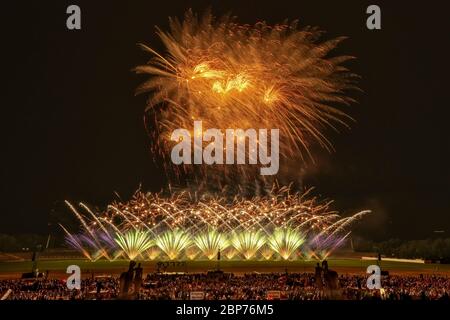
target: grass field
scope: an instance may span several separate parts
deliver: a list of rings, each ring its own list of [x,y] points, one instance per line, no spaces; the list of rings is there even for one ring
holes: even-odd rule
[[[87,261],[87,260],[78,259],[76,260],[43,260],[39,261],[37,266],[40,271],[50,271],[50,277],[66,277],[65,270],[70,265],[78,265],[81,269],[82,273],[85,277],[102,274],[112,274],[116,275],[126,270],[128,266],[128,261],[124,260],[112,261],[101,260],[94,262]],[[226,272],[242,273],[259,272],[283,272],[287,269],[288,272],[314,272],[314,267],[317,261],[301,261],[220,261],[220,269]],[[159,263],[160,271],[173,272],[204,272],[210,270],[217,269],[218,265],[217,261],[201,261],[167,262],[145,261],[142,264],[145,273],[156,271]],[[426,273],[424,274],[437,273],[450,275],[450,265],[430,264],[424,264],[382,261],[381,266],[382,270],[386,270],[393,274],[400,273],[412,274]],[[330,269],[335,270],[340,273],[358,273],[365,274],[367,266],[376,262],[357,259],[332,259],[328,261]],[[15,278],[20,277],[21,273],[31,271],[32,265],[31,261],[20,261],[18,262],[0,262],[0,278]]]

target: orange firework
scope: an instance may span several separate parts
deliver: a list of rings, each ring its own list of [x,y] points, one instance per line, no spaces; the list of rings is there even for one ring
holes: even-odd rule
[[[176,128],[192,128],[193,120],[202,120],[204,128],[275,128],[280,130],[280,156],[302,159],[305,152],[310,156],[309,147],[314,140],[329,151],[333,147],[323,132],[325,128],[344,123],[350,118],[344,113],[335,106],[349,103],[354,101],[345,94],[350,89],[355,89],[355,75],[348,71],[342,64],[353,57],[347,56],[330,57],[330,52],[342,41],[342,37],[320,42],[321,32],[316,28],[298,28],[297,21],[271,26],[261,21],[252,26],[237,24],[234,18],[227,16],[217,19],[207,13],[200,19],[189,10],[183,22],[170,18],[170,32],[157,31],[166,49],[164,55],[142,44],[143,49],[152,54],[153,58],[146,64],[135,68],[136,72],[152,76],[137,89],[137,93],[151,93],[147,110],[153,112],[156,120],[154,131],[155,145],[160,153],[166,157],[174,143],[169,137]]]

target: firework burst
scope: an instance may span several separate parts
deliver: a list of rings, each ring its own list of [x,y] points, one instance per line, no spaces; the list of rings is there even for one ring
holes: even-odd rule
[[[175,260],[179,256],[181,252],[191,244],[191,240],[189,235],[185,232],[176,228],[175,230],[165,232],[165,233],[158,236],[155,240],[155,244],[167,255],[170,260]]]
[[[233,247],[231,246],[227,248],[224,253],[225,257],[229,260],[232,260],[238,253],[238,251]]]
[[[246,231],[244,232],[235,232],[231,237],[231,243],[238,252],[247,260],[252,259],[258,251],[265,243],[265,236],[259,231]]]
[[[345,125],[349,117],[335,106],[341,104],[348,104],[354,101],[345,94],[350,89],[355,89],[355,76],[342,64],[353,57],[347,56],[330,57],[330,53],[344,38],[321,41],[322,32],[315,28],[307,27],[301,30],[295,22],[270,26],[263,22],[252,25],[241,25],[229,16],[217,19],[207,13],[200,19],[189,10],[183,22],[170,18],[170,31],[166,32],[158,29],[158,34],[165,47],[165,54],[160,54],[146,45],[140,46],[154,57],[146,64],[135,68],[135,72],[151,76],[137,89],[137,93],[151,93],[147,110],[152,114],[147,118],[155,119],[152,134],[156,153],[166,157],[174,143],[170,138],[172,131],[178,128],[192,128],[193,120],[202,120],[205,128],[276,128],[280,130],[280,154],[286,157],[302,157],[306,153],[311,157],[309,150],[313,140],[329,151],[333,147],[324,132],[327,127],[336,128],[336,124]],[[231,170],[228,166],[216,165],[216,169],[224,171]],[[240,172],[247,175],[251,170],[241,168]],[[193,170],[191,165],[183,171]]]
[[[287,260],[291,258],[294,254],[297,249],[305,242],[305,237],[299,232],[295,230],[288,228],[278,228],[269,236],[267,240],[269,247],[277,253],[282,259]]]
[[[150,260],[154,260],[159,256],[161,252],[158,247],[154,246],[147,250],[146,254],[147,256]]]
[[[266,243],[260,250],[261,255],[265,260],[269,260],[273,257],[274,253],[274,252]]]
[[[138,257],[141,257],[143,253],[153,245],[152,241],[149,236],[148,232],[137,230],[139,231],[128,231],[123,235],[117,234],[116,242],[122,250],[125,255],[131,260],[133,260]]]
[[[207,257],[210,260],[214,259],[217,255],[218,251],[224,249],[228,246],[228,241],[225,235],[220,233],[215,230],[212,230],[205,233],[200,234],[195,237],[194,240],[195,245],[202,251],[203,255]]]
[[[294,252],[300,248],[311,257],[316,257],[329,254],[342,245],[350,233],[349,229],[352,224],[370,211],[363,211],[348,217],[341,217],[337,212],[330,209],[331,201],[321,201],[311,195],[311,189],[303,193],[294,192],[288,187],[279,188],[275,186],[268,195],[249,198],[235,196],[230,198],[213,194],[202,194],[199,199],[198,194],[185,191],[174,191],[168,194],[137,192],[130,201],[111,203],[104,212],[94,213],[81,205],[88,215],[78,212],[74,206],[68,205],[80,222],[83,230],[81,234],[72,234],[62,226],[69,244],[91,260],[102,258],[113,260],[117,255],[119,248],[128,257],[146,257],[151,260],[157,258],[162,251],[171,260],[185,256],[191,259],[198,258],[200,253],[209,259],[213,259],[220,248],[227,259],[233,259],[239,254],[246,259],[255,258],[259,253],[266,259],[272,258],[273,251],[284,259],[292,258]]]
[[[193,260],[197,258],[197,256],[202,252],[198,249],[199,248],[194,245],[195,246],[191,246],[185,249],[185,255],[189,260]]]

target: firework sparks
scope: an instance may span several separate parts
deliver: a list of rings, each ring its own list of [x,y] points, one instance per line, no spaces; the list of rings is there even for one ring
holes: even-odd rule
[[[159,256],[161,252],[157,247],[153,246],[146,252],[147,256],[150,260],[154,260]]]
[[[142,256],[143,253],[152,246],[153,243],[149,237],[148,232],[140,231],[130,231],[122,235],[117,233],[117,237],[115,240],[122,250],[125,255],[131,260],[133,260],[137,257]]]
[[[370,211],[363,211],[348,217],[340,217],[338,213],[330,209],[331,201],[320,201],[311,195],[311,189],[303,193],[291,192],[289,187],[278,188],[274,187],[268,195],[249,198],[235,196],[231,198],[203,194],[200,200],[195,194],[185,191],[174,191],[169,194],[136,192],[130,201],[113,203],[102,213],[89,213],[85,216],[70,205],[83,228],[84,233],[74,235],[62,226],[69,244],[91,260],[103,257],[110,260],[115,259],[118,245],[127,257],[144,257],[155,259],[162,251],[171,260],[184,256],[198,259],[200,253],[209,259],[213,259],[220,248],[227,259],[234,259],[239,252],[245,259],[255,258],[258,252],[266,259],[272,258],[274,251],[284,259],[291,259],[295,251],[304,246],[304,252],[313,257],[328,255],[341,245],[349,235],[349,227]]]
[[[255,232],[248,231],[243,232],[236,232],[232,235],[231,239],[231,243],[240,254],[247,260],[252,259],[260,248],[264,245],[265,241],[264,235],[259,231],[253,231]]]
[[[274,254],[274,251],[268,245],[264,245],[260,250],[261,256],[266,260],[270,260]]]
[[[238,253],[238,252],[235,248],[230,246],[230,247],[227,248],[224,253],[225,257],[229,260],[232,260]]]
[[[305,152],[310,156],[309,147],[314,140],[329,151],[333,147],[323,132],[326,127],[336,128],[336,124],[344,125],[350,117],[337,108],[335,104],[348,104],[354,101],[345,94],[350,89],[355,89],[356,77],[342,64],[353,57],[347,56],[330,57],[330,53],[344,38],[321,41],[322,32],[310,27],[300,29],[295,22],[270,26],[263,22],[252,25],[241,25],[228,16],[217,20],[209,14],[200,19],[189,10],[183,22],[170,18],[170,32],[158,29],[158,33],[165,47],[167,54],[163,55],[144,45],[140,46],[154,57],[149,63],[135,68],[136,73],[149,75],[150,79],[137,88],[137,93],[151,93],[147,111],[153,112],[152,119],[157,119],[154,133],[155,151],[165,158],[173,144],[170,140],[171,131],[178,128],[192,128],[192,120],[202,120],[206,128],[214,128],[218,125],[222,128],[280,128],[280,155],[287,157],[302,157]],[[221,169],[228,170],[225,166],[216,166]],[[248,174],[249,169],[241,171]],[[192,136],[199,133],[190,132]]]
[[[165,233],[157,237],[155,240],[156,245],[168,256],[170,260],[175,260],[179,256],[183,249],[189,246],[191,242],[189,235],[183,231],[178,229],[173,230],[165,232]]]
[[[212,230],[205,233],[200,234],[194,238],[194,242],[198,248],[202,251],[203,255],[207,257],[210,260],[214,259],[217,255],[218,251],[224,249],[228,246],[228,241],[225,235],[220,233],[215,230]]]
[[[274,231],[272,235],[268,237],[268,243],[270,248],[280,255],[279,256],[285,260],[287,260],[291,258],[295,252],[305,241],[305,237],[297,231],[289,228],[279,228]]]
[[[201,251],[195,246],[191,246],[186,249],[185,248],[185,253],[186,257],[190,260],[194,260],[200,253]]]

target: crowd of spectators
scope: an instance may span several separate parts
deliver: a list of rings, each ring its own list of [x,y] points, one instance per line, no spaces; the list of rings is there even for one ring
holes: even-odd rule
[[[301,300],[311,300],[330,299],[326,287],[319,289],[316,283],[316,278],[313,273],[257,273],[238,275],[226,273],[217,275],[205,274],[167,274],[151,273],[146,276],[138,293],[133,294],[133,298],[140,299],[162,300],[189,299],[191,291],[204,292],[204,298],[211,300],[256,300],[270,298],[267,291],[280,291],[280,299]],[[345,274],[339,276],[339,288],[332,297],[339,299],[350,300],[379,299],[394,300],[428,300],[449,299],[450,283],[450,277],[434,275],[400,275],[382,276],[382,290],[369,290],[366,285],[366,278],[358,275]],[[10,291],[6,298],[10,300],[46,300],[95,299],[115,299],[119,297],[119,278],[106,276],[83,279],[80,290],[69,290],[64,280],[50,279],[32,279],[4,280],[0,281],[0,298]]]

